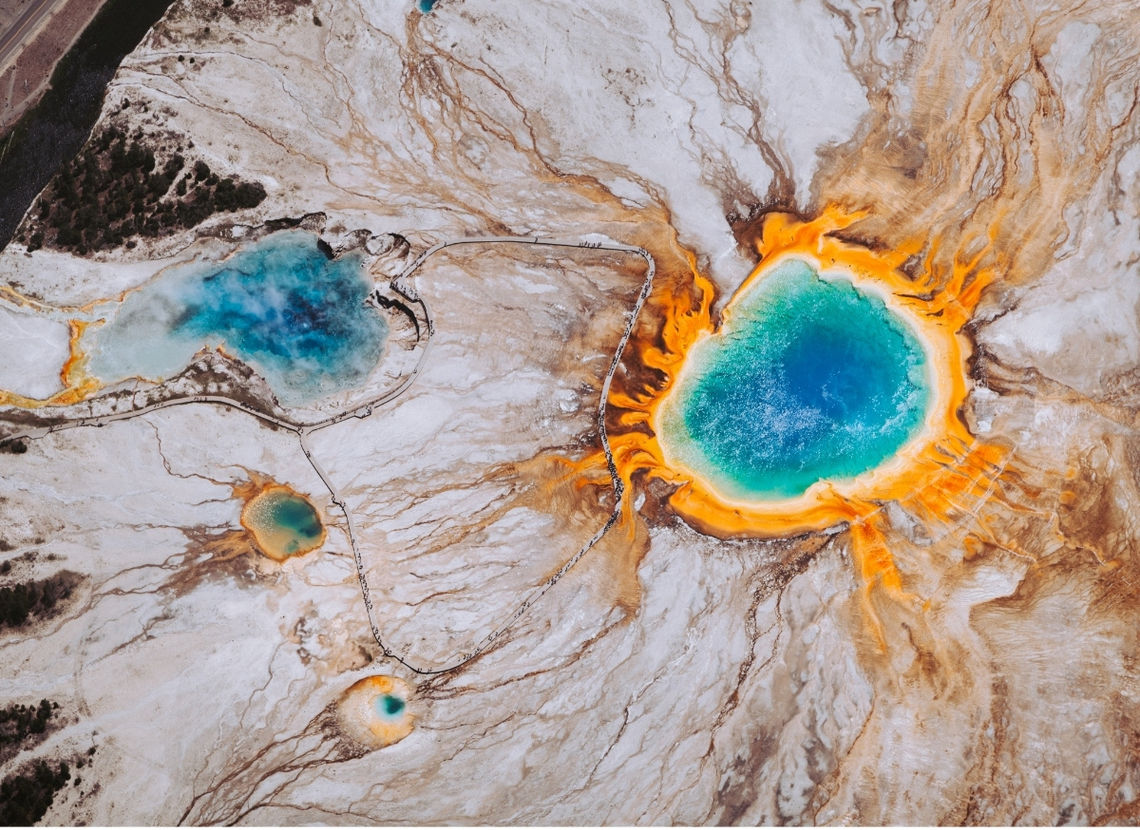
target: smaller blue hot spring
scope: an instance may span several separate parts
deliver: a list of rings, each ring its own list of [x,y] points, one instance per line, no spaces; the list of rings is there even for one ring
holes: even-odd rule
[[[137,375],[160,379],[179,373],[202,346],[221,347],[263,375],[284,405],[300,405],[361,384],[381,360],[387,333],[386,323],[377,311],[364,303],[372,287],[359,254],[331,260],[319,249],[317,236],[292,230],[268,236],[222,262],[197,263],[171,270],[129,295],[106,325],[94,331],[90,367],[93,374],[109,382]]]

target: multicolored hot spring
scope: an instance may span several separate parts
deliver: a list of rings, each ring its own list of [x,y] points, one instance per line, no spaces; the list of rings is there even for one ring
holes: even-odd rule
[[[326,536],[325,528],[316,509],[307,499],[285,486],[276,485],[265,488],[247,501],[241,516],[242,525],[249,531],[260,550],[272,559],[279,561],[316,550],[324,543]]]
[[[302,405],[361,384],[380,362],[388,332],[384,318],[364,303],[373,286],[359,253],[332,260],[319,248],[317,237],[301,230],[273,234],[219,262],[200,262],[171,269],[127,296],[105,325],[89,329],[84,349],[90,353],[89,372],[106,382],[137,376],[165,379],[182,370],[202,347],[220,347],[257,370],[269,383],[283,405]]]
[[[412,689],[404,680],[388,675],[375,675],[360,679],[345,691],[338,702],[336,709],[338,723],[345,734],[359,744],[374,748],[381,748],[401,741],[414,730],[415,716],[409,707]]]
[[[663,481],[666,505],[696,529],[718,537],[777,537],[847,526],[857,567],[867,589],[877,584],[901,596],[902,580],[886,543],[884,504],[892,500],[913,515],[935,522],[982,496],[1008,451],[974,438],[963,417],[968,391],[966,360],[973,346],[963,329],[995,271],[980,265],[987,246],[969,257],[938,258],[939,240],[914,239],[891,249],[867,246],[847,238],[847,228],[867,214],[832,205],[811,221],[787,214],[768,214],[756,243],[759,264],[716,315],[716,290],[690,257],[690,270],[658,284],[648,300],[646,322],[630,341],[634,369],[620,378],[610,393],[609,434],[613,466],[629,488],[648,478]],[[598,452],[578,464],[590,483],[608,487],[606,455]],[[625,500],[626,521],[635,521],[632,499]]]
[[[841,276],[820,274],[809,261],[792,258],[767,271],[763,279],[750,284],[726,309],[719,330],[696,341],[690,350],[679,378],[659,411],[658,422],[666,463],[693,471],[729,499],[783,499],[799,496],[818,481],[851,479],[888,459],[920,430],[930,398],[926,353],[911,328],[889,309],[881,297],[861,291]]]

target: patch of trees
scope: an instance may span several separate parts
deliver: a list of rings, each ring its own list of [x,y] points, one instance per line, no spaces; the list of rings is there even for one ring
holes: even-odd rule
[[[42,580],[30,580],[26,582],[0,587],[0,628],[21,626],[31,617],[44,618],[50,616],[57,604],[69,597],[79,580],[77,575],[68,571],[61,571]]]
[[[13,441],[6,441],[0,442],[0,453],[22,454],[27,452],[27,443],[19,438]]]
[[[171,5],[171,0],[106,0],[90,23],[55,67],[46,92],[39,103],[26,112],[5,136],[0,136],[0,248],[4,247],[16,234],[30,206],[63,164],[81,150],[100,114],[107,86],[124,56],[132,51]],[[11,2],[5,8],[16,8]]]
[[[55,765],[38,759],[20,772],[9,775],[0,784],[0,826],[31,826],[43,818],[53,801],[55,795],[71,778],[69,766],[64,760]]]
[[[31,251],[45,246],[84,255],[91,251],[112,249],[125,244],[132,248],[134,237],[156,237],[166,232],[193,227],[215,214],[257,207],[267,195],[261,184],[242,181],[234,177],[218,177],[203,160],[189,165],[177,146],[164,160],[137,135],[131,138],[116,126],[110,126],[87,144],[79,155],[62,167],[41,196],[31,214],[33,221],[25,225],[20,239]]]
[[[0,710],[0,747],[22,743],[28,736],[43,734],[50,719],[60,707],[57,703],[42,699],[38,706],[33,705],[13,704]]]
[[[219,11],[231,19],[237,21],[256,19],[262,20],[290,15],[296,12],[299,8],[311,5],[311,0],[236,0],[221,0]]]

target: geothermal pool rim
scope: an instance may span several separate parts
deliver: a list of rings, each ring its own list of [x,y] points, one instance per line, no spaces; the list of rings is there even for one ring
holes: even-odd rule
[[[304,455],[344,517],[370,630],[384,657],[397,662],[416,675],[431,676],[452,673],[481,655],[499,639],[603,538],[621,518],[625,510],[626,485],[615,463],[605,422],[612,381],[652,288],[657,262],[645,248],[606,241],[579,241],[533,236],[478,236],[442,242],[426,249],[389,282],[389,289],[421,310],[425,324],[417,343],[423,346],[414,368],[391,390],[317,421],[302,421],[261,411],[222,395],[195,394],[167,399],[126,411],[71,418],[42,427],[20,429],[0,439],[0,445],[41,438],[55,432],[82,427],[100,427],[113,422],[132,419],[164,408],[192,404],[209,404],[233,409],[295,434]],[[595,418],[615,498],[614,507],[606,522],[552,575],[533,589],[504,622],[492,629],[475,647],[441,668],[428,668],[415,665],[406,654],[396,653],[385,641],[376,620],[369,586],[351,512],[336,486],[313,454],[306,436],[354,417],[367,418],[378,408],[398,398],[412,386],[427,359],[435,326],[427,303],[404,281],[417,271],[429,258],[448,248],[466,245],[498,245],[502,244],[539,246],[625,253],[640,257],[647,262],[647,272],[633,308],[626,313],[627,322],[603,380]],[[382,295],[379,288],[370,293],[369,300],[380,303]]]

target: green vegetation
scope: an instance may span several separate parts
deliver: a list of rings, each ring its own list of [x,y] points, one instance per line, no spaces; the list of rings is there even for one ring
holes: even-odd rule
[[[36,706],[13,704],[0,710],[0,748],[22,743],[29,736],[43,734],[51,717],[59,708],[58,704],[44,699]]]
[[[0,587],[0,628],[21,626],[31,617],[44,618],[49,617],[57,604],[70,596],[79,579],[78,575],[68,571],[61,571],[42,580],[31,580],[13,585]]]
[[[71,778],[69,766],[64,760],[54,766],[42,760],[37,760],[20,772],[8,776],[0,784],[0,826],[30,826],[42,819],[54,800],[54,796]]]
[[[32,250],[47,247],[71,251],[83,255],[91,251],[118,247],[135,236],[155,237],[164,232],[196,226],[215,213],[256,207],[267,195],[260,184],[243,182],[233,177],[221,178],[199,159],[190,169],[178,146],[161,161],[139,132],[132,138],[113,125],[87,143],[82,152],[62,168],[43,193],[31,213],[33,221],[25,225],[22,241]]]
[[[222,0],[218,11],[231,19],[239,22],[248,19],[265,19],[272,16],[279,17],[291,15],[298,11],[301,7],[311,6],[312,0],[237,0]],[[218,19],[216,13],[213,19]]]
[[[0,162],[0,248],[7,244],[32,201],[65,161],[75,155],[87,138],[100,113],[106,87],[123,57],[134,49],[170,4],[170,0],[108,0],[53,71],[49,89],[37,105],[25,113],[6,136]]]

